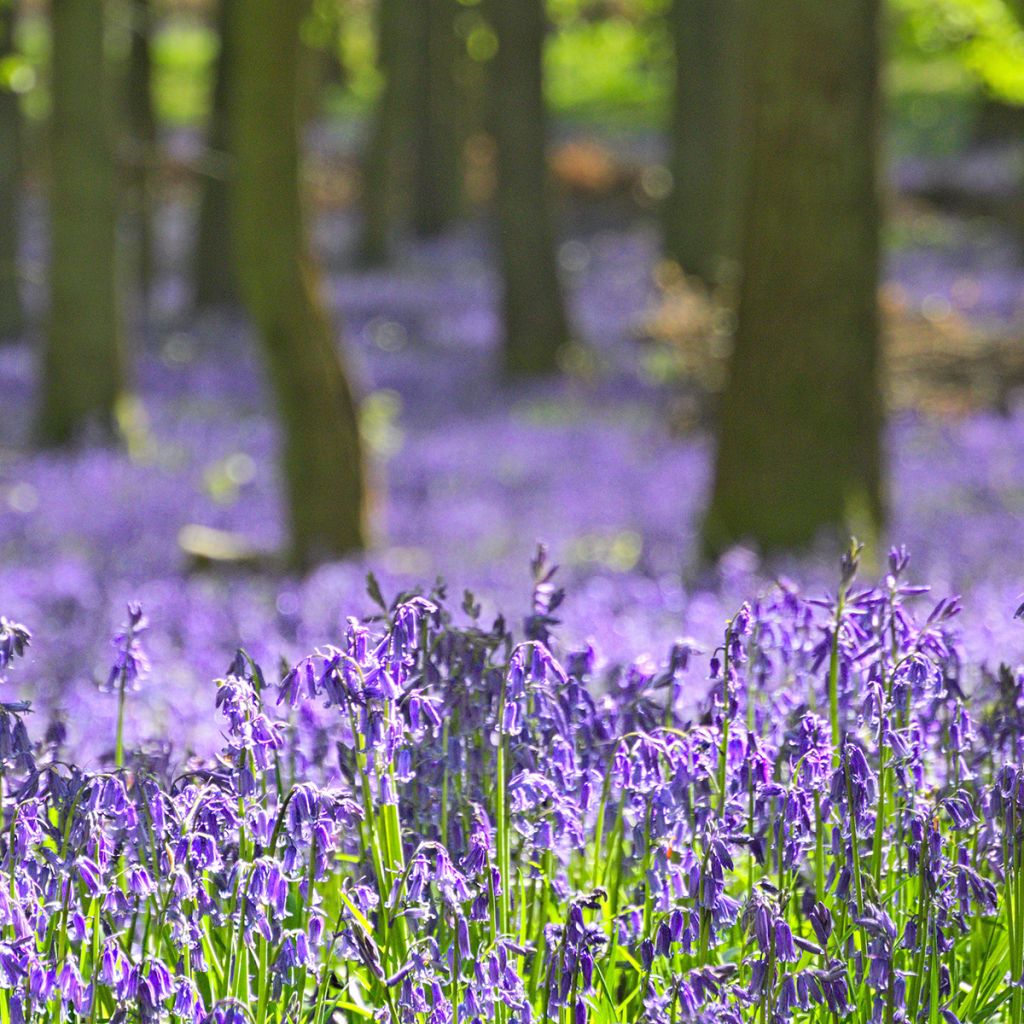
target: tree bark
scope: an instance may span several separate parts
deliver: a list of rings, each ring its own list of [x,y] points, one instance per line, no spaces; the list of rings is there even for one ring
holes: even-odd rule
[[[704,529],[705,546],[713,553],[736,541],[751,539],[765,549],[798,548],[822,534],[853,531],[870,536],[878,529],[883,513],[877,286],[879,265],[878,138],[879,98],[879,0],[777,0],[759,10],[756,29],[758,69],[748,204],[743,232],[737,329],[728,385],[722,399],[712,501]]]
[[[21,332],[23,325],[23,309],[20,295],[18,250],[20,234],[21,160],[19,99],[14,91],[0,86],[0,342],[12,339]],[[0,4],[0,60],[14,53],[15,6],[13,0]]]
[[[43,444],[68,443],[92,423],[107,432],[114,430],[116,405],[124,383],[125,364],[116,274],[116,201],[113,116],[104,53],[104,0],[51,0],[52,74],[50,209],[51,228],[50,323],[43,358],[42,391],[37,430]]]
[[[239,5],[237,0],[217,0],[217,28],[220,48],[216,64],[211,107],[207,127],[206,149],[201,185],[193,268],[194,303],[199,309],[238,305],[239,299],[234,275],[231,239],[230,180],[227,102],[232,53],[229,27],[232,7]]]
[[[457,220],[462,208],[463,199],[460,124],[460,101],[456,76],[460,44],[455,34],[454,21],[458,6],[456,0],[415,0],[421,5],[420,88],[417,93],[418,107],[416,114],[417,150],[413,195],[413,229],[421,237],[436,237]]]
[[[136,276],[145,308],[154,277],[153,184],[157,162],[158,138],[152,86],[152,63],[150,46],[153,14],[151,0],[131,0],[132,19],[127,71],[125,78],[126,92],[125,100],[129,150],[129,190],[134,231],[134,257]]]
[[[542,61],[546,24],[543,0],[495,0],[490,9],[499,43],[493,66],[493,105],[498,184],[496,198],[500,263],[503,278],[504,360],[506,372],[513,376],[555,373],[560,349],[569,341],[569,330],[558,273],[546,154],[546,113],[543,92]]]
[[[357,258],[365,266],[378,266],[387,263],[392,232],[408,205],[407,201],[415,152],[413,137],[415,129],[413,112],[418,106],[419,75],[421,67],[419,51],[422,41],[420,23],[426,20],[422,0],[379,0],[377,9],[378,63],[384,76],[384,85],[378,100],[363,167],[361,205],[363,218]]]
[[[712,285],[728,278],[737,255],[739,227],[746,162],[745,90],[748,60],[746,29],[749,0],[676,0],[670,13],[675,53],[675,89],[672,118],[670,167],[674,186],[665,207],[664,223],[667,254],[686,272]]]
[[[364,219],[358,257],[363,265],[379,265],[387,262],[390,237],[396,225],[407,219],[419,237],[437,237],[460,216],[464,201],[462,150],[465,131],[459,70],[459,43],[454,26],[458,5],[452,0],[380,0],[378,7],[378,61],[386,81],[378,102],[364,164],[362,206]]]
[[[231,151],[234,162],[231,226],[239,288],[262,340],[269,376],[276,396],[283,436],[283,471],[291,528],[291,561],[299,569],[321,560],[340,556],[364,546],[364,481],[356,408],[320,297],[308,253],[299,182],[299,30],[306,3],[277,0],[249,0],[233,5],[228,34],[232,48],[229,102]]]

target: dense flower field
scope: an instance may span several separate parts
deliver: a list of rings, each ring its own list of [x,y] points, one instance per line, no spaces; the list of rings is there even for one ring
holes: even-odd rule
[[[553,633],[563,596],[541,550],[534,560],[533,609],[520,631],[484,615],[471,593],[451,603],[443,589],[388,600],[370,583],[378,613],[293,665],[279,681],[240,650],[213,693],[225,745],[217,757],[174,772],[159,752],[124,748],[121,725],[146,674],[145,617],[131,605],[107,681],[118,722],[112,762],[89,772],[64,759],[62,730],[31,738],[20,701],[0,706],[0,750],[6,830],[0,856],[0,1016],[6,1021],[325,1022],[334,1018],[411,1022],[816,1021],[1021,1021],[1024,1017],[1024,792],[1020,674],[1003,665],[990,674],[966,662],[957,627],[960,603],[914,584],[905,550],[893,550],[877,587],[857,581],[859,548],[850,547],[831,597],[809,599],[789,584],[737,609],[711,652],[677,642],[662,668],[601,674],[590,646],[563,647]],[[23,625],[0,619],[0,673],[10,675],[32,641]]]
[[[347,615],[369,612],[363,577],[370,567],[390,591],[426,585],[442,574],[457,592],[470,586],[492,613],[521,617],[529,602],[528,560],[537,541],[548,543],[570,594],[561,611],[563,635],[574,643],[592,638],[599,660],[625,665],[645,655],[657,662],[677,635],[691,635],[708,646],[740,602],[758,596],[778,573],[822,590],[830,578],[818,559],[762,567],[748,552],[736,551],[712,574],[684,579],[707,486],[709,443],[705,434],[675,435],[669,425],[670,390],[644,376],[642,348],[630,339],[653,302],[654,232],[603,232],[572,240],[562,257],[574,287],[575,318],[592,360],[564,383],[503,390],[494,382],[495,289],[476,235],[408,249],[392,272],[332,278],[355,374],[369,395],[367,426],[379,486],[376,511],[380,543],[363,564],[329,565],[301,583],[256,569],[192,573],[176,540],[189,523],[232,531],[258,549],[271,549],[282,540],[275,470],[276,439],[250,339],[236,322],[159,323],[140,356],[138,382],[146,419],[135,422],[130,454],[98,447],[57,455],[27,451],[34,366],[28,346],[0,348],[0,589],[4,614],[36,626],[38,636],[18,685],[44,719],[59,712],[78,756],[94,757],[113,742],[113,712],[95,690],[106,674],[106,641],[130,600],[141,600],[151,621],[148,646],[160,684],[141,693],[127,730],[133,742],[171,734],[180,756],[190,748],[212,753],[220,733],[206,711],[205,688],[242,644],[269,667],[337,637]],[[1021,589],[1024,499],[1024,409],[950,422],[901,415],[889,429],[894,538],[913,549],[922,577],[967,600],[964,646],[973,661],[1021,658],[1024,648],[1008,617]],[[1005,252],[921,245],[893,256],[892,277],[915,303],[974,301],[960,312],[1005,325],[1015,321],[1013,270]],[[170,309],[180,276],[164,281]],[[331,224],[324,240],[345,237],[343,224]]]
[[[766,564],[741,548],[699,575],[691,557],[708,478],[709,438],[671,428],[672,388],[650,375],[635,334],[654,297],[655,235],[640,230],[573,237],[561,250],[582,347],[564,381],[511,388],[496,384],[494,287],[476,234],[406,249],[388,273],[332,278],[354,374],[367,394],[364,430],[378,482],[379,542],[364,559],[325,567],[304,580],[281,578],[268,558],[282,540],[273,426],[250,339],[233,320],[175,321],[180,275],[168,276],[137,368],[142,407],[125,409],[128,452],[88,445],[72,453],[33,453],[27,443],[35,368],[27,345],[0,348],[0,749],[0,789],[7,828],[0,842],[0,1024],[65,1020],[322,1024],[335,1019],[430,1023],[739,1022],[1024,1023],[1024,626],[1014,618],[1024,586],[1024,408],[948,420],[901,413],[888,428],[893,537],[909,544],[872,566],[853,548],[839,569],[815,556]],[[1021,271],[1005,238],[993,249],[958,227],[934,245],[916,243],[892,255],[890,277],[914,308],[946,309],[1002,329],[1020,322]],[[253,555],[208,572],[179,543],[195,525],[223,531]],[[346,225],[322,224],[328,256]]]

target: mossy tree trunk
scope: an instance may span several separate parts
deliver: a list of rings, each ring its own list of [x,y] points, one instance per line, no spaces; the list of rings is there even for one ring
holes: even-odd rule
[[[733,542],[750,538],[766,550],[806,546],[822,533],[854,531],[871,536],[882,517],[879,328],[876,290],[879,265],[879,213],[877,172],[879,97],[879,0],[777,0],[758,11],[756,101],[748,202],[743,232],[737,329],[728,385],[722,397],[713,494],[704,530],[706,545],[714,553]]]
[[[421,6],[419,17],[422,33],[419,51],[420,66],[420,83],[416,113],[417,147],[413,193],[412,223],[415,232],[422,237],[436,237],[452,224],[460,215],[463,200],[460,125],[460,101],[457,78],[460,41],[456,38],[454,22],[459,6],[456,0],[416,0]]]
[[[158,161],[158,130],[153,96],[151,42],[153,15],[151,0],[131,0],[131,36],[125,80],[125,99],[127,130],[129,138],[129,191],[133,224],[135,271],[144,306],[151,290],[155,273],[153,188]]]
[[[494,0],[490,9],[499,44],[492,71],[494,132],[496,145],[498,244],[503,281],[504,361],[506,370],[511,376],[547,374],[557,371],[559,350],[568,342],[569,330],[558,272],[546,152],[546,120],[542,65],[546,20],[543,0]]]
[[[116,231],[117,211],[113,113],[104,50],[105,0],[51,0],[52,47],[50,208],[51,236],[49,325],[44,353],[38,432],[42,443],[67,443],[92,424],[111,432],[115,425],[116,404],[124,383],[124,357],[116,271]]]
[[[727,277],[736,256],[746,161],[746,129],[744,100],[748,59],[746,21],[750,0],[675,0],[670,17],[675,54],[675,81],[671,131],[671,169],[674,185],[664,209],[665,251],[686,272],[712,285]]]
[[[308,254],[299,180],[300,25],[307,5],[297,0],[251,0],[233,5],[228,34],[232,51],[229,98],[230,146],[234,167],[231,226],[239,288],[262,340],[269,375],[276,397],[283,436],[283,473],[290,517],[292,562],[299,568],[358,549],[364,546],[364,481],[355,403],[335,346],[331,325],[320,300],[316,276]]]
[[[426,22],[423,0],[379,0],[377,10],[378,64],[384,76],[384,85],[378,100],[363,166],[361,199],[362,225],[357,257],[364,266],[376,266],[388,262],[391,234],[408,204],[407,200],[416,149],[413,144],[421,65],[419,53],[423,37],[420,26]]]
[[[217,28],[219,51],[215,67],[211,106],[208,119],[193,263],[193,291],[195,304],[199,309],[235,305],[239,302],[234,275],[231,241],[230,181],[227,101],[232,49],[229,28],[232,7],[238,4],[240,0],[217,0]]]
[[[16,93],[0,83],[0,342],[17,337],[23,326],[23,309],[20,295],[18,247],[20,235],[21,159],[19,101]],[[15,6],[13,0],[0,0],[0,61],[14,53]]]

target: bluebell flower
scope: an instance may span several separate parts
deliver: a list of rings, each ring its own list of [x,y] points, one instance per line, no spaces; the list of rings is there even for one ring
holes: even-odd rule
[[[112,641],[117,653],[106,682],[107,688],[122,687],[126,689],[136,689],[149,670],[149,663],[139,640],[140,635],[148,628],[148,622],[139,604],[131,602],[128,606],[128,617]]]
[[[0,679],[4,678],[1,674],[18,658],[23,656],[31,641],[31,634],[26,627],[3,616],[0,616]]]

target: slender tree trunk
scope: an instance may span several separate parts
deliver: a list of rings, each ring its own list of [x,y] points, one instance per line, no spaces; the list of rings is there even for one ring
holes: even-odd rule
[[[495,0],[491,9],[499,44],[493,67],[493,104],[498,184],[496,199],[499,249],[504,289],[505,370],[512,376],[554,373],[558,368],[558,353],[570,336],[557,267],[546,154],[546,119],[542,75],[543,44],[546,26],[543,0]]]
[[[364,547],[364,485],[356,409],[319,293],[308,251],[299,185],[299,29],[307,4],[277,0],[249,0],[233,6],[229,34],[232,51],[229,101],[231,151],[234,162],[231,224],[239,286],[263,343],[268,371],[276,395],[283,435],[283,473],[290,515],[293,563],[299,568]]]
[[[460,125],[460,100],[456,75],[459,41],[455,34],[454,21],[458,6],[457,0],[414,0],[423,6],[420,14],[423,34],[420,46],[421,76],[416,122],[418,147],[413,195],[413,228],[420,237],[436,237],[453,223],[460,214],[463,200]]]
[[[133,224],[135,267],[144,307],[154,280],[153,189],[154,173],[157,164],[158,140],[152,85],[151,35],[153,15],[151,0],[132,0],[132,28],[125,82],[126,117],[129,140],[129,191]]]
[[[671,14],[675,54],[675,91],[671,130],[673,190],[666,205],[664,218],[666,251],[686,273],[695,275],[711,285],[729,276],[729,264],[735,262],[746,164],[746,136],[743,98],[748,58],[746,32],[749,0],[675,0]]]
[[[391,232],[406,216],[420,237],[435,237],[452,224],[462,212],[464,200],[462,154],[465,120],[460,107],[463,99],[459,77],[459,43],[454,26],[458,5],[454,0],[380,0],[378,7],[379,62],[386,81],[379,100],[364,165],[362,205],[364,218],[358,256],[365,266],[385,263]]]
[[[0,342],[17,337],[23,326],[23,309],[20,295],[18,247],[20,234],[19,224],[21,187],[21,159],[19,103],[17,94],[9,89],[0,87]],[[13,0],[0,3],[0,61],[14,53],[14,32],[16,12]]]
[[[737,330],[728,386],[723,394],[712,502],[705,525],[705,542],[712,552],[741,539],[752,539],[768,550],[804,546],[825,531],[876,531],[882,515],[878,319],[876,298],[879,258],[879,213],[876,166],[879,105],[879,0],[778,0],[760,6],[756,35],[758,65],[750,192],[743,236]]]
[[[51,220],[50,322],[43,360],[42,391],[38,423],[39,439],[48,444],[67,443],[90,424],[112,431],[115,421],[115,406],[124,384],[124,359],[116,271],[116,202],[113,116],[104,53],[104,0],[51,0],[52,75],[50,216]]]
[[[388,259],[391,233],[401,217],[412,175],[408,172],[413,164],[415,148],[412,144],[414,129],[413,112],[418,106],[420,60],[418,51],[422,40],[420,22],[425,20],[422,0],[379,0],[377,9],[378,63],[386,80],[378,101],[363,168],[361,205],[363,218],[358,257],[363,266],[383,265]]]
[[[228,25],[232,15],[231,9],[239,4],[239,0],[217,0],[217,28],[220,49],[216,65],[212,99],[207,129],[206,150],[201,187],[193,268],[194,300],[198,308],[237,305],[238,298],[234,275],[230,230],[230,182],[227,102],[232,49]]]

